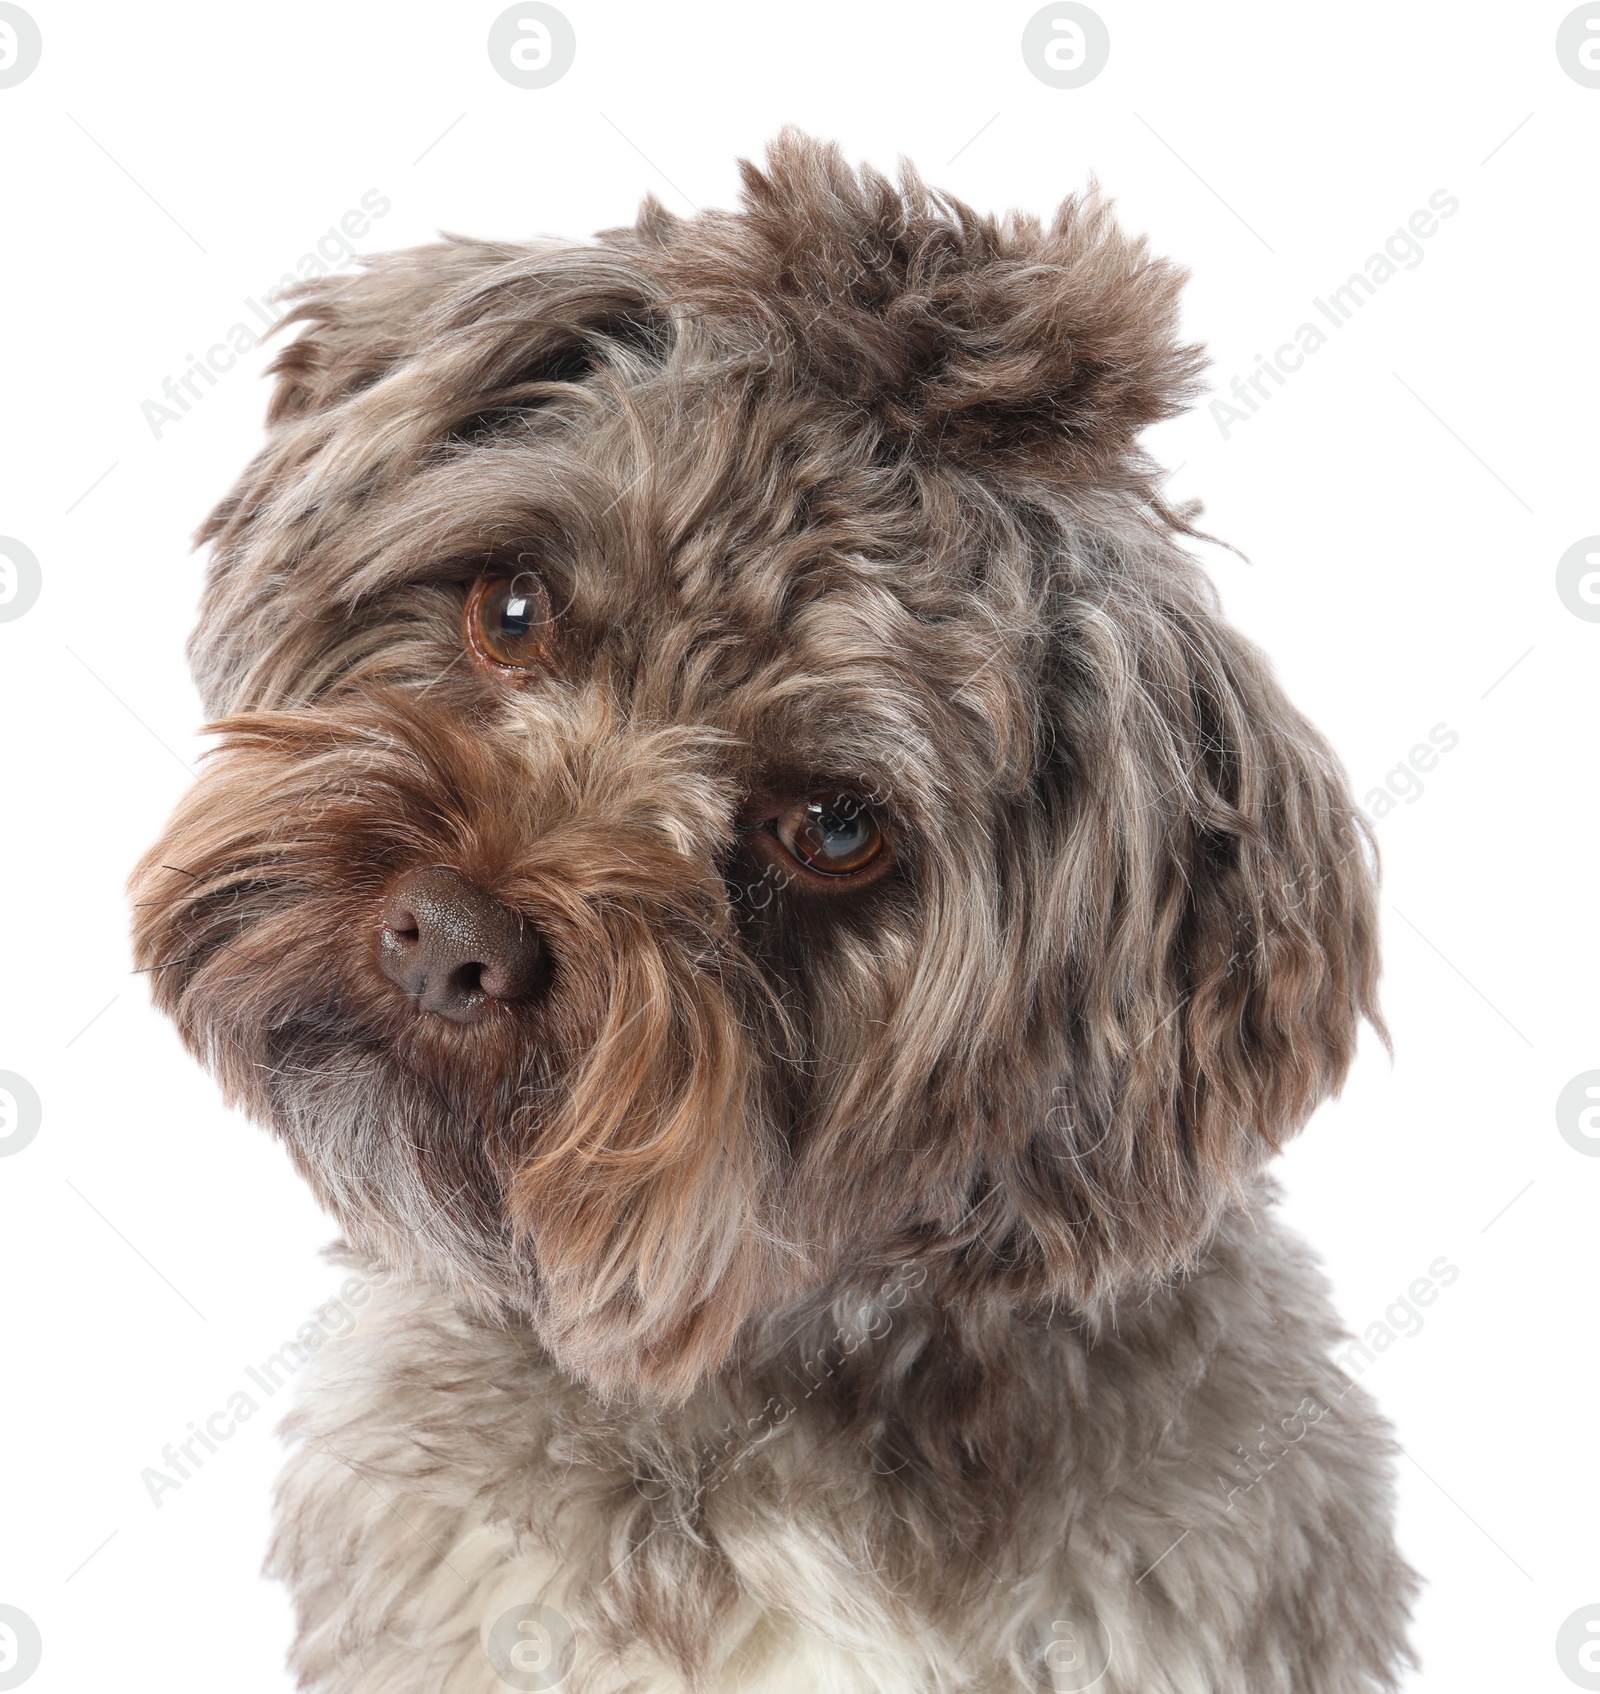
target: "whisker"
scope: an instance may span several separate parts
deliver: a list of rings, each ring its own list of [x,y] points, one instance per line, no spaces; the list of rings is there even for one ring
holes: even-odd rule
[[[135,968],[130,974],[147,974],[187,963],[200,955],[196,953],[146,967]]]
[[[253,1062],[255,1067],[271,1074],[297,1074],[328,1078],[351,1078],[371,1075],[371,1066],[365,1066],[355,1069],[338,1071],[315,1066],[292,1065],[284,1063],[272,1063],[257,1060]]]

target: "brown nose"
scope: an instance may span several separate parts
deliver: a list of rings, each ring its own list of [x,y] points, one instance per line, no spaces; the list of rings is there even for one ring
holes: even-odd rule
[[[483,1013],[492,1001],[511,1001],[527,996],[537,985],[544,953],[537,932],[523,918],[447,868],[434,867],[403,874],[391,887],[383,908],[378,950],[381,969],[425,1009],[457,1022],[468,1023]]]

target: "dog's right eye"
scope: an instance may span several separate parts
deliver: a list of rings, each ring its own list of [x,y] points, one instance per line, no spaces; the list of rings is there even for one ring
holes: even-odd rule
[[[531,670],[547,657],[551,635],[552,612],[548,593],[538,575],[526,569],[513,576],[481,576],[470,594],[464,614],[464,635],[469,648],[485,668],[513,677]]]

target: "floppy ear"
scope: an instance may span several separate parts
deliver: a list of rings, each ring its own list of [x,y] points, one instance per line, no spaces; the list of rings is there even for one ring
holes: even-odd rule
[[[278,326],[304,325],[303,331],[280,351],[267,373],[277,379],[268,412],[268,425],[313,412],[370,385],[412,352],[426,336],[426,325],[442,300],[481,277],[486,270],[526,256],[527,249],[450,238],[440,243],[364,258],[356,270],[303,283],[283,296],[292,303]]]
[[[591,246],[552,241],[503,246],[455,241],[372,256],[358,270],[302,285],[285,320],[303,327],[270,368],[276,379],[267,442],[198,532],[197,543],[214,548],[201,620],[189,652],[208,710],[218,714],[282,702],[272,686],[261,691],[261,601],[278,600],[278,629],[292,628],[298,618],[342,618],[361,592],[360,573],[386,519],[423,480],[448,483],[464,449],[522,425],[533,412],[581,402],[577,386],[603,366],[611,375],[659,360],[671,332],[651,311],[657,291],[630,257]],[[482,519],[481,547],[508,526],[481,502],[464,513]],[[510,489],[501,506],[517,504]]]
[[[579,380],[603,351],[609,356],[655,349],[664,331],[650,315],[655,292],[628,258],[596,248],[554,240],[502,246],[450,238],[437,244],[371,255],[351,272],[309,281],[293,289],[282,324],[304,326],[268,367],[276,382],[268,413],[270,442],[198,533],[200,544],[236,535],[241,521],[327,445],[348,402],[361,408],[355,424],[367,452],[346,455],[355,479],[371,481],[373,457],[384,457],[390,471],[413,467],[418,453],[469,430],[478,419],[537,403],[550,384]]]
[[[1061,1283],[1104,1287],[1139,1272],[1161,1274],[1189,1258],[1259,1166],[1345,1078],[1363,1015],[1379,1029],[1374,865],[1369,833],[1327,744],[1289,703],[1262,656],[1222,622],[1209,587],[1186,556],[1144,548],[1089,549],[1069,585],[1056,627],[1046,705],[1053,748],[1039,777],[1034,839],[1024,845],[1044,939],[1038,1005],[1060,1042],[1053,1100],[1014,1175],[1013,1193]]]
[[[414,354],[431,336],[431,321],[443,301],[491,269],[515,259],[518,250],[451,238],[438,244],[363,257],[356,270],[307,281],[281,294],[289,307],[275,327],[278,332],[302,325],[299,335],[282,347],[266,371],[275,380],[266,418],[272,435],[227,495],[211,511],[195,536],[196,546],[236,539],[267,493],[284,482],[288,472],[325,441],[327,431],[303,432],[293,426],[326,413],[340,402],[367,389]]]
[[[898,186],[871,168],[852,169],[839,149],[787,128],[770,147],[764,169],[743,162],[743,209],[681,220],[648,200],[635,230],[606,232],[606,239],[648,249],[672,299],[746,329],[753,348],[787,347],[810,383],[838,395],[853,425],[871,419],[887,444],[976,470],[1019,471],[1106,488],[1126,481],[1140,430],[1184,408],[1203,362],[1200,349],[1177,340],[1177,301],[1184,273],[1120,231],[1097,191],[1065,199],[1048,226],[1027,213],[987,216],[928,186],[903,162]]]

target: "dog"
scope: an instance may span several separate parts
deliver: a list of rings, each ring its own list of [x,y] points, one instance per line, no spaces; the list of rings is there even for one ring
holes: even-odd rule
[[[304,285],[274,375],[267,444],[200,532],[212,555],[191,661],[218,742],[134,881],[136,961],[228,1099],[273,1129],[337,1223],[361,1323],[306,1363],[269,1561],[298,1608],[293,1669],[318,1694],[493,1694],[502,1689],[888,1694],[1097,1689],[1106,1694],[1351,1694],[1396,1686],[1414,1580],[1392,1542],[1392,1440],[1368,1399],[1331,1362],[1340,1330],[1314,1262],[1274,1219],[1270,1158],[1344,1078],[1363,1020],[1379,1030],[1373,848],[1338,763],[1219,605],[1189,551],[1199,509],[1169,504],[1139,434],[1192,399],[1205,361],[1176,329],[1182,273],[1121,231],[1097,190],[1067,200],[1051,220],[980,215],[903,168],[897,182],[789,130],[744,175],[741,209],[679,217],[646,198],[636,223],[583,242],[445,240]]]

